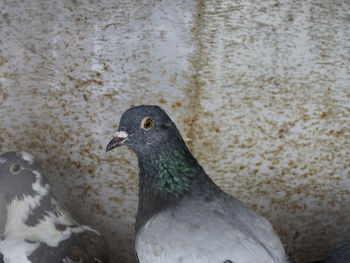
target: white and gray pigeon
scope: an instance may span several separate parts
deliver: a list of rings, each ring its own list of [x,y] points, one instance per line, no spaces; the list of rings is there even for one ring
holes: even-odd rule
[[[30,154],[23,152],[8,152],[0,155],[0,191],[4,196],[6,201],[7,215],[4,230],[0,240],[0,262],[9,263],[105,263],[109,262],[108,257],[109,250],[106,242],[102,236],[95,230],[87,226],[80,225],[72,218],[68,212],[61,208],[53,195],[48,181],[39,163]]]
[[[124,112],[121,118],[118,130],[107,146],[106,151],[122,145],[127,145],[137,154],[139,166],[139,202],[136,220],[136,232],[135,249],[139,262],[144,263],[257,263],[281,263],[290,262],[279,238],[268,221],[236,198],[222,191],[208,176],[187,148],[177,128],[165,112],[159,106],[144,105],[131,108]]]

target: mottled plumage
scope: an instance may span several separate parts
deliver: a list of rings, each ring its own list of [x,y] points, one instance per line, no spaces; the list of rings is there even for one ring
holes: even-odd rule
[[[135,247],[139,263],[173,263],[177,262],[188,263],[249,263],[253,262],[268,263],[279,263],[288,262],[281,241],[272,228],[271,224],[237,199],[223,192],[208,176],[189,151],[175,125],[163,110],[156,106],[137,106],[126,111],[121,119],[118,131],[107,147],[107,151],[121,145],[127,145],[136,153],[140,169],[139,176],[139,203],[136,221],[136,240]]]
[[[106,242],[98,232],[87,226],[82,226],[72,219],[69,213],[60,207],[54,196],[52,195],[49,183],[39,163],[29,154],[22,152],[8,152],[0,155],[0,189],[6,201],[6,211],[7,213],[5,227],[0,242],[0,262],[9,263],[99,263],[108,263],[108,250]]]

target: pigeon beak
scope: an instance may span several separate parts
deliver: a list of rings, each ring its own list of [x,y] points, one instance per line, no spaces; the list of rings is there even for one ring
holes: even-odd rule
[[[117,131],[114,136],[113,138],[108,144],[106,148],[106,152],[107,152],[119,146],[121,146],[128,137],[128,134],[126,132],[122,131]]]

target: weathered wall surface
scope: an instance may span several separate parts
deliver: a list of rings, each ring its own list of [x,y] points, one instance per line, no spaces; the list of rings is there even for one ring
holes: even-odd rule
[[[298,262],[310,261],[350,237],[350,156],[350,8],[350,1],[260,1],[254,4],[250,1],[212,1],[202,6],[198,25],[199,39],[196,94],[188,100],[193,106],[193,123],[187,130],[193,139],[192,148],[201,162],[224,189],[238,196],[268,218],[280,235],[289,253]]]
[[[137,203],[137,164],[135,155],[125,147],[107,154],[103,150],[116,129],[121,113],[130,106],[140,104],[160,104],[176,122],[193,152],[214,180],[228,192],[236,195],[270,220],[280,235],[288,252],[298,263],[317,259],[331,248],[350,238],[350,127],[350,3],[346,1],[201,1],[88,1],[0,0],[0,151],[24,150],[36,155],[47,171],[58,197],[79,221],[96,227],[107,237],[117,262],[133,262],[133,226]]]

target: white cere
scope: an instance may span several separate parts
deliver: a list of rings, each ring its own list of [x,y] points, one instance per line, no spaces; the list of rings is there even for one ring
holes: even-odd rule
[[[127,133],[124,131],[117,131],[114,135],[114,137],[123,138],[127,138],[128,137],[128,133]]]

